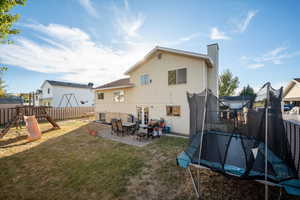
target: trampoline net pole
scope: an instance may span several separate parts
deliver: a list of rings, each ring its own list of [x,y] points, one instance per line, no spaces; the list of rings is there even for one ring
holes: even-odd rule
[[[201,133],[199,149],[199,154],[198,161],[199,159],[199,164],[201,164],[201,156],[202,150],[203,138],[205,123],[206,114],[207,106],[207,102],[208,90],[206,87],[205,96],[204,107],[203,114],[203,118],[202,122]],[[198,177],[198,194],[200,197],[200,167],[197,171]]]
[[[266,100],[265,117],[265,178],[265,200],[268,200],[268,186],[267,182],[268,174],[268,116],[269,100],[269,91],[270,85],[268,85],[267,88],[266,96]]]

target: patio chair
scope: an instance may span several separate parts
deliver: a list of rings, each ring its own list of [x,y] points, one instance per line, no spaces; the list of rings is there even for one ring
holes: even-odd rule
[[[112,119],[111,124],[111,134],[114,135],[112,134],[117,134],[118,136],[118,132],[117,121],[116,119]]]
[[[125,133],[125,131],[122,125],[122,120],[117,120],[116,125],[117,123],[118,134],[122,134],[123,137]]]
[[[139,121],[136,121],[134,126],[131,128],[130,133],[131,135],[135,135],[136,133],[137,132],[138,132],[140,127],[139,126]]]

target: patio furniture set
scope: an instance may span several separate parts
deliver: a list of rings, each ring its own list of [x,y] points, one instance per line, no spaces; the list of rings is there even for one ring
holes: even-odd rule
[[[135,135],[137,140],[141,141],[142,139],[146,139],[160,137],[165,129],[165,125],[164,120],[150,120],[150,122],[146,125],[140,124],[140,121],[132,122],[123,122],[122,120],[118,119],[112,119],[111,124],[111,134],[113,135],[115,134],[119,136],[131,135]]]

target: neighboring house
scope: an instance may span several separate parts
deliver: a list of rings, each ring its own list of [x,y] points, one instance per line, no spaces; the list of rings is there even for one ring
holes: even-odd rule
[[[296,78],[289,82],[289,83],[284,89],[283,95],[283,99],[285,103],[293,104],[295,106],[300,106],[300,78]]]
[[[44,106],[63,107],[75,107],[94,106],[94,99],[93,84],[91,83],[87,84],[83,84],[64,82],[59,81],[45,80],[41,87],[37,92],[35,99],[36,105]]]
[[[251,96],[222,96],[218,98],[221,104],[220,106],[225,105],[223,106],[227,106],[231,109],[237,109],[239,110],[250,103],[251,99]]]
[[[3,108],[14,108],[14,107],[23,105],[23,99],[20,97],[13,96],[9,97],[6,97],[0,98],[0,109]]]
[[[95,109],[97,119],[109,122],[111,118],[106,116],[115,113],[132,115],[143,124],[147,124],[150,119],[158,119],[163,118],[170,127],[172,132],[187,134],[189,133],[189,106],[187,100],[187,92],[196,93],[202,92],[205,88],[209,88],[216,95],[218,95],[218,54],[219,49],[218,44],[207,45],[208,54],[202,54],[173,49],[162,47],[156,47],[151,51],[140,61],[133,66],[125,73],[130,78],[121,79],[95,88],[96,94],[96,104]]]

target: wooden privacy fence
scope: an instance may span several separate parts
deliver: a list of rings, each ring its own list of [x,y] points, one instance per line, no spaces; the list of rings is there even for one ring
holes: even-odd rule
[[[50,107],[45,109],[47,112],[53,120],[63,120],[83,117],[90,116],[94,115],[94,107],[68,107],[58,108]],[[3,126],[13,119],[16,115],[16,108],[2,108],[4,109],[0,109],[0,126]],[[28,115],[34,115],[31,113],[25,113]]]
[[[300,175],[300,121],[299,123],[295,121],[284,120],[284,124],[288,141],[289,141],[289,146],[294,162],[296,169],[298,172],[299,177]]]

